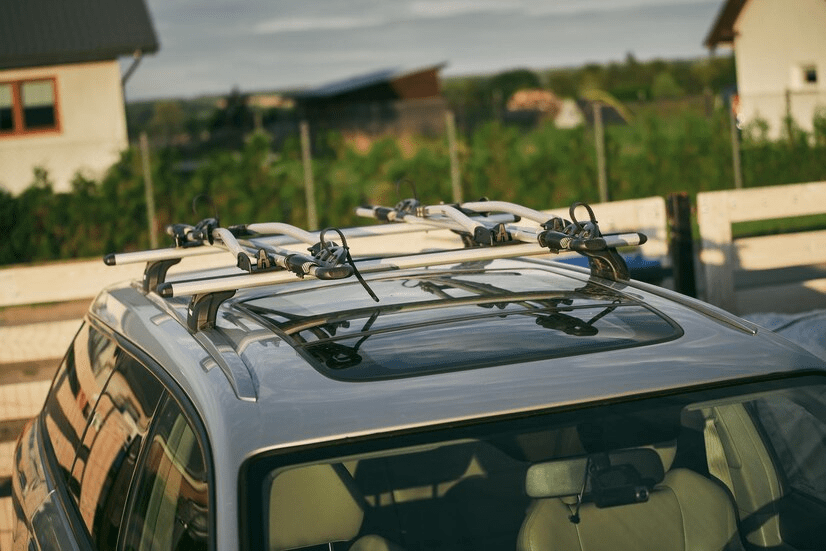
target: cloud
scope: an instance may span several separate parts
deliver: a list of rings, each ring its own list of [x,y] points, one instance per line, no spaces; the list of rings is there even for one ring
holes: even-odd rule
[[[253,32],[257,34],[271,34],[325,30],[350,30],[380,26],[388,22],[382,17],[346,16],[341,16],[305,17],[277,18],[257,23],[253,28]]]
[[[305,14],[286,17],[282,16],[257,22],[253,27],[254,34],[268,34],[291,33],[331,30],[353,30],[414,21],[446,18],[477,13],[498,13],[518,11],[522,6],[523,0],[414,0],[406,5],[397,3],[391,10],[384,6],[373,6],[373,13],[365,16],[363,12],[337,15]]]
[[[508,12],[518,11],[523,7],[522,0],[416,0],[409,4],[407,10],[413,17],[430,18],[438,18],[477,13]]]
[[[711,0],[558,0],[554,2],[548,2],[544,0],[526,0],[526,13],[533,16],[552,15],[573,15],[582,13],[605,12],[629,10],[644,8],[669,7],[684,5],[694,5],[707,3]]]

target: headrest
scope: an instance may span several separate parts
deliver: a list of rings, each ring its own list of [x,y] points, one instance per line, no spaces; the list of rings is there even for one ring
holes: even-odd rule
[[[528,470],[526,478],[526,492],[530,498],[546,498],[571,496],[579,494],[583,488],[587,460],[587,456],[580,456],[532,465]],[[662,481],[664,477],[663,464],[657,452],[649,448],[634,448],[632,449],[612,451],[607,454],[611,466],[628,465],[634,467],[647,486],[652,487]]]
[[[469,443],[441,447],[399,455],[360,460],[354,476],[356,483],[363,494],[370,496],[377,495],[398,489],[434,485],[459,480],[465,473],[479,445],[478,443]]]
[[[269,551],[279,551],[354,539],[360,530],[364,514],[357,491],[353,486],[349,475],[342,466],[325,464],[301,467],[281,472],[274,477],[270,490],[269,511]]]

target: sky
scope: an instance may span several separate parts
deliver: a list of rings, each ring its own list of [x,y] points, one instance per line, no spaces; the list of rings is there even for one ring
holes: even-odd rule
[[[494,74],[512,68],[544,69],[623,60],[631,52],[638,60],[694,58],[709,54],[701,45],[724,0],[146,0],[161,44],[158,53],[145,57],[126,85],[127,101],[162,98],[190,98],[202,95],[225,94],[235,88],[247,93],[313,87],[380,69],[410,70],[446,62],[442,75]],[[121,60],[124,70],[132,60]]]

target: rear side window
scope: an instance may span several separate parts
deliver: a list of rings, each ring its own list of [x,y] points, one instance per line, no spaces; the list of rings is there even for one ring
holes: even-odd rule
[[[57,465],[64,482],[69,483],[73,462],[84,432],[96,405],[97,400],[114,368],[118,352],[115,343],[88,325],[84,325],[77,335],[57,373],[44,407],[44,424],[47,438],[51,445]]]
[[[146,368],[124,352],[117,360],[117,368],[111,376],[102,395],[98,401],[73,465],[70,488],[77,503],[83,521],[100,551],[115,548],[128,492],[140,450],[156,408],[163,394],[163,386]]]
[[[816,387],[790,395],[781,395],[755,400],[754,408],[773,449],[780,470],[790,488],[826,503],[826,421],[826,389]]]
[[[116,345],[114,341],[87,324],[81,328],[57,374],[44,408],[44,421],[46,437],[51,446],[59,473],[96,548],[102,550],[115,548],[130,485],[140,451],[151,421],[164,393],[162,384],[148,369]]]
[[[193,427],[174,400],[168,400],[158,418],[157,428],[152,435],[136,490],[135,505],[129,517],[129,529],[126,538],[126,549],[141,551],[169,551],[174,550],[207,551],[209,538],[209,495],[203,447]]]

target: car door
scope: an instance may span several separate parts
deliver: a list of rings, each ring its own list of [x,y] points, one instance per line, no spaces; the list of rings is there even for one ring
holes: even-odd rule
[[[204,451],[203,436],[176,400],[170,396],[162,406],[146,445],[133,492],[132,503],[121,548],[131,551],[205,551],[211,547],[211,525],[208,465]]]

